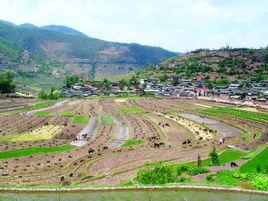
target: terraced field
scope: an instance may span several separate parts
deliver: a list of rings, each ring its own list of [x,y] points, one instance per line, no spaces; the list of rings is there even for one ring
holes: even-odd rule
[[[250,112],[230,107],[223,110],[224,105],[193,100],[175,99],[159,99],[137,98],[133,99],[103,98],[96,99],[72,99],[48,104],[38,103],[31,112],[3,114],[0,118],[0,185],[7,186],[17,185],[26,186],[54,186],[59,184],[63,186],[86,185],[110,185],[137,184],[137,173],[148,165],[160,162],[172,165],[190,163],[194,164],[199,156],[202,160],[202,165],[211,166],[209,153],[214,146],[220,155],[222,167],[210,167],[210,171],[215,174],[222,169],[234,169],[229,163],[234,162],[241,166],[242,171],[255,170],[258,165],[264,170],[266,166],[260,163],[267,154],[267,149],[258,155],[258,149],[254,147],[265,146],[268,141],[267,133],[268,129],[267,120],[267,113]],[[248,161],[243,156],[248,155],[253,148],[257,149],[256,158]],[[249,132],[247,139],[244,132]]]

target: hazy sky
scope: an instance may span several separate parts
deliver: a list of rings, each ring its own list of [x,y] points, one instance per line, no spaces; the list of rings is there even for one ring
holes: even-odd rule
[[[264,47],[268,45],[268,0],[0,0],[0,19],[7,20],[17,24],[28,22],[38,25],[58,24],[69,26],[85,33],[90,36],[111,41],[126,42],[134,42],[147,45],[160,46],[167,49],[175,51],[186,51],[198,48],[217,48],[229,45],[233,47]]]

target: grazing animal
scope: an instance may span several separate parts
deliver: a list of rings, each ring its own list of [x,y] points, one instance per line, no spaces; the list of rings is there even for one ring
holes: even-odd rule
[[[238,167],[238,166],[235,162],[231,162],[231,167]]]
[[[160,143],[154,143],[154,148],[159,148],[160,147]]]
[[[88,153],[90,154],[95,152],[95,150],[93,149],[89,149]]]
[[[102,148],[104,149],[102,150],[107,150],[108,148],[108,146],[106,146]]]
[[[182,142],[183,145],[188,144],[192,143],[190,142],[192,141],[188,139]]]
[[[159,148],[161,146],[165,146],[164,142],[160,142],[159,144]]]

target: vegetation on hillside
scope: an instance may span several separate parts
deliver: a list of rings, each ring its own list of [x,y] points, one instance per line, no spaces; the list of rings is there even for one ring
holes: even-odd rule
[[[13,82],[15,75],[12,71],[8,70],[4,71],[4,72],[0,74],[0,94],[2,94],[11,93],[15,91],[15,89],[16,85]]]
[[[208,88],[212,88],[214,86],[224,86],[229,84],[230,80],[241,79],[250,79],[253,81],[260,82],[268,79],[268,48],[253,49],[241,48],[232,48],[228,47],[226,48],[222,48],[218,50],[201,49],[187,53],[181,56],[176,56],[167,60],[161,64],[148,66],[144,69],[139,70],[139,73],[145,76],[152,77],[156,77],[164,81],[167,77],[167,75],[177,75],[186,79],[196,77],[204,79]]]

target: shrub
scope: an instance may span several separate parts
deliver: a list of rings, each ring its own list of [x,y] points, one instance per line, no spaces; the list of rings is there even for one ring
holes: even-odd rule
[[[261,174],[253,178],[253,180],[251,182],[256,189],[261,190],[268,190],[268,177],[265,175],[261,175]]]
[[[189,167],[188,166],[182,165],[183,166],[179,166],[177,169],[177,175],[181,175],[183,172],[187,172],[189,169]]]
[[[222,184],[234,186],[238,186],[237,185],[239,181],[240,180],[234,177],[234,173],[236,173],[235,171],[225,170],[221,170],[223,171],[218,171],[217,174],[217,182],[218,182]]]
[[[189,174],[193,176],[194,175],[201,174],[209,172],[210,171],[206,168],[202,167],[192,167],[194,168],[190,169]]]
[[[178,178],[177,181],[178,182],[185,182],[190,181],[190,177],[182,176]]]
[[[215,175],[211,174],[209,175],[207,175],[206,180],[210,182],[215,181]]]
[[[175,182],[176,178],[176,174],[174,174],[175,172],[171,166],[169,166],[161,164],[157,164],[152,168],[147,169],[139,170],[138,174],[137,179],[138,182],[144,184],[163,184]]]

